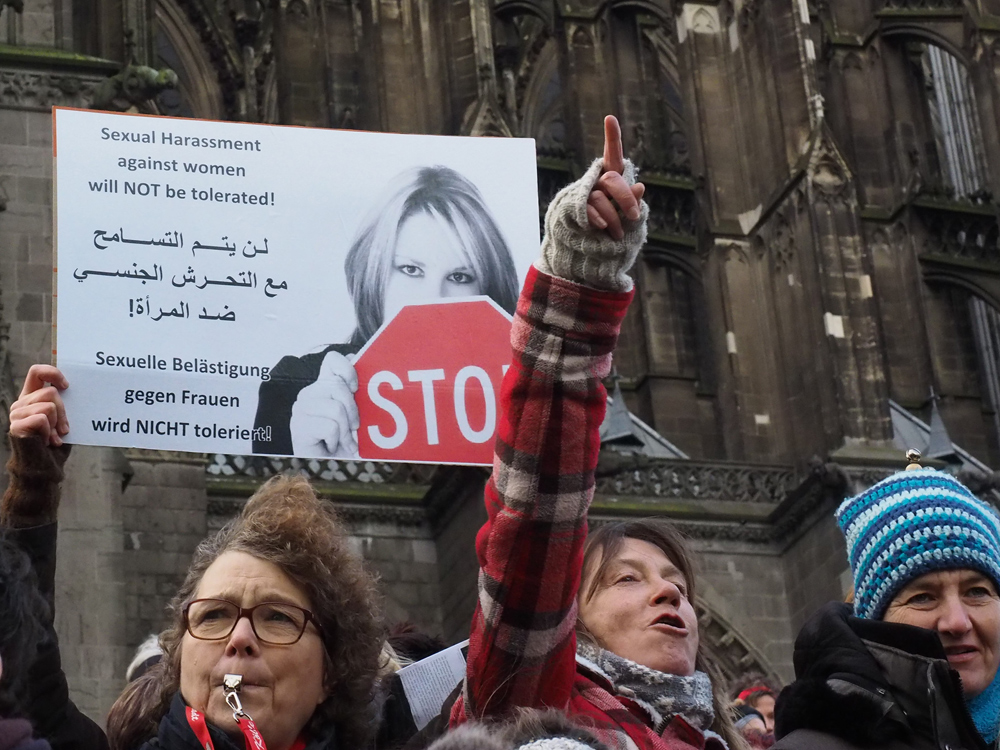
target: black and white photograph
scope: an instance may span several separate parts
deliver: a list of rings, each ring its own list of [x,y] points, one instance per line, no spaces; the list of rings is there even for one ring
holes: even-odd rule
[[[254,454],[352,456],[357,453],[358,414],[349,384],[358,381],[351,362],[359,349],[406,305],[484,295],[513,315],[519,280],[510,248],[476,185],[453,169],[439,165],[414,168],[398,175],[388,187],[389,199],[375,207],[358,229],[345,260],[345,274],[356,324],[347,341],[332,344],[320,352],[283,358],[271,371],[270,380],[261,384],[255,424],[256,434],[270,434],[270,440],[254,440]]]

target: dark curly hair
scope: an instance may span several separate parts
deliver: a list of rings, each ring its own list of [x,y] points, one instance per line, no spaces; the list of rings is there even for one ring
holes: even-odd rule
[[[0,533],[0,658],[2,662],[2,674],[0,678],[0,716],[8,717],[18,713],[20,706],[20,698],[29,667],[37,654],[38,647],[45,635],[45,624],[49,613],[48,605],[38,590],[35,575],[28,556],[4,535]]]
[[[344,528],[332,506],[318,498],[310,484],[302,477],[276,476],[264,484],[247,503],[240,515],[198,546],[187,575],[170,605],[171,625],[159,636],[165,659],[130,687],[137,698],[146,692],[145,680],[159,686],[154,700],[138,699],[139,708],[118,731],[127,734],[138,728],[148,734],[167,711],[172,696],[179,689],[181,644],[185,629],[183,609],[192,600],[206,570],[223,552],[240,551],[276,565],[307,592],[312,610],[320,624],[325,650],[325,686],[329,697],[317,707],[305,730],[314,736],[334,724],[339,747],[352,748],[366,745],[374,732],[373,700],[384,636],[375,581],[351,549]],[[108,736],[113,747],[123,747],[115,737]]]

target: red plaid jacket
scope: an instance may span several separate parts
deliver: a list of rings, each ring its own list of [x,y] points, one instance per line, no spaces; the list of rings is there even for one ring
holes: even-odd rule
[[[614,695],[610,682],[577,666],[575,629],[587,511],[594,492],[594,475],[600,447],[599,430],[605,412],[606,392],[600,380],[608,376],[620,326],[633,294],[598,291],[531,269],[520,298],[512,330],[513,359],[501,391],[502,411],[493,470],[484,495],[489,519],[477,535],[476,546],[480,564],[479,601],[472,623],[465,688],[450,717],[453,726],[469,718],[506,715],[516,707],[552,707],[568,711],[613,750],[705,748],[704,736],[678,716],[659,735],[654,731],[648,714],[639,705]]]

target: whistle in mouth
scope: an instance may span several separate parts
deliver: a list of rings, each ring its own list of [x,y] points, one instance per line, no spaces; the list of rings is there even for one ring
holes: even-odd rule
[[[225,702],[232,709],[234,719],[239,723],[241,717],[246,716],[244,711],[238,694],[242,684],[242,675],[234,674],[226,674],[223,681]]]

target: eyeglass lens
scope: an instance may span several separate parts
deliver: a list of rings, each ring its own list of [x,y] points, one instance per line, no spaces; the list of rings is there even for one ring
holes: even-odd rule
[[[260,640],[274,644],[290,644],[296,642],[301,636],[305,628],[307,617],[305,611],[294,605],[279,603],[264,603],[252,608],[251,623],[255,633]],[[240,614],[239,607],[231,602],[220,600],[201,600],[192,602],[188,610],[188,627],[193,637],[209,640],[226,638],[234,629]]]

